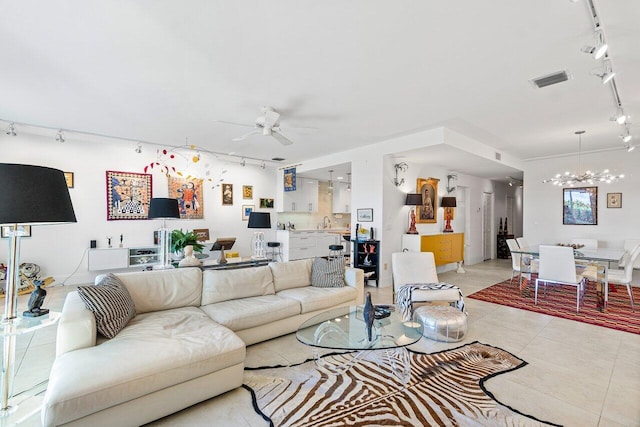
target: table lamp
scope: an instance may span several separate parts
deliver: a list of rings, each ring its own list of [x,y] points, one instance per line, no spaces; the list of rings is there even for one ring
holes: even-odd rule
[[[271,229],[270,214],[267,212],[251,212],[248,221],[248,228],[261,229]],[[266,258],[266,242],[264,233],[260,231],[256,231],[253,236],[252,243],[252,259],[262,259]]]
[[[407,234],[419,234],[416,228],[415,224],[415,207],[423,204],[422,193],[407,193],[405,201],[405,206],[412,206],[409,212],[409,220],[410,224],[408,229]]]
[[[441,205],[444,209],[445,213],[445,217],[446,223],[443,232],[453,232],[450,222],[452,218],[452,209],[456,207],[456,198],[451,196],[444,196],[441,201]]]
[[[162,226],[158,231],[160,247],[160,263],[153,268],[156,269],[169,269],[174,268],[171,262],[170,250],[171,244],[171,232],[166,227],[166,219],[179,219],[180,215],[178,203],[177,199],[167,198],[151,198],[149,206],[148,219],[162,219]]]
[[[0,194],[0,226],[9,228],[9,255],[5,288],[5,309],[1,325],[6,331],[21,321],[17,313],[17,294],[19,282],[19,266],[20,238],[24,233],[23,225],[42,225],[77,222],[64,174],[61,170],[40,166],[0,163],[0,182],[5,184]],[[8,402],[11,392],[15,355],[15,334],[4,335],[2,374],[2,381],[0,385],[0,416],[4,416],[13,411]],[[45,289],[40,289],[38,297],[33,299],[40,305],[46,294]],[[39,307],[29,307],[33,313],[42,312],[44,315],[46,310]]]

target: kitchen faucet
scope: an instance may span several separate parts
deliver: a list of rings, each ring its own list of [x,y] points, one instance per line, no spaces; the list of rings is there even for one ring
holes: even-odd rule
[[[331,224],[330,219],[329,220],[328,216],[325,216],[324,215],[322,225],[323,223],[323,229],[330,228]]]

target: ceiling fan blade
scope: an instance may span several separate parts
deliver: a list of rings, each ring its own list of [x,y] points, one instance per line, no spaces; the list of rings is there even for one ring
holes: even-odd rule
[[[213,120],[213,122],[220,123],[228,124],[245,127],[255,127],[255,125],[253,124],[249,124],[233,122],[220,120]]]
[[[245,139],[254,134],[262,133],[260,132],[262,131],[257,129],[252,131],[237,137],[233,138],[232,141],[241,141]]]
[[[293,141],[290,140],[278,132],[274,130],[271,134],[272,138],[273,137],[282,144],[285,145],[289,145],[293,144]]]

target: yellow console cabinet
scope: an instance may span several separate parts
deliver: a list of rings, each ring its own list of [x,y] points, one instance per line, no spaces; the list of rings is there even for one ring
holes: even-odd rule
[[[443,234],[427,235],[421,235],[420,250],[422,252],[434,252],[435,262],[437,266],[452,263],[458,263],[463,261],[464,257],[464,233],[441,233]]]

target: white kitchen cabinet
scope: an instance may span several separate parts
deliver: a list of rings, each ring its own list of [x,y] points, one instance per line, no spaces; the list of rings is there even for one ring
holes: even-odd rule
[[[351,192],[349,191],[345,185],[341,185],[341,183],[335,183],[334,186],[332,204],[332,213],[350,213]]]
[[[319,185],[317,180],[300,177],[297,180],[295,191],[284,192],[283,201],[282,212],[317,212],[318,208],[318,191]]]
[[[88,270],[92,271],[125,269],[132,267],[146,267],[159,263],[158,256],[159,246],[146,246],[144,247],[120,248],[96,249],[90,249],[88,253]]]
[[[329,255],[329,246],[333,244],[341,244],[341,235],[321,230],[303,230],[299,231],[287,230],[278,230],[276,234],[276,240],[280,242],[282,251],[283,261],[287,261],[306,258],[325,257]]]

